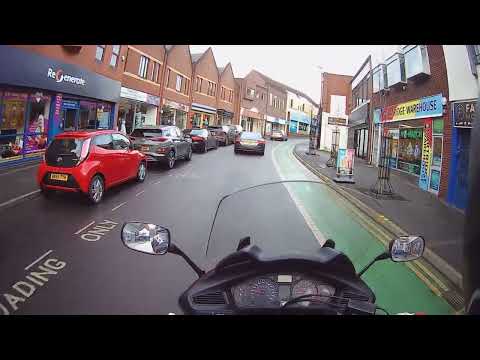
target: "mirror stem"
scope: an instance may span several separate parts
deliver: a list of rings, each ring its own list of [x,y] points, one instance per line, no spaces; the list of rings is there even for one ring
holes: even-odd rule
[[[175,245],[174,244],[170,244],[169,251],[167,252],[172,253],[181,256],[190,266],[196,273],[199,277],[203,276],[205,273],[205,271],[201,270],[182,250]]]
[[[390,254],[389,252],[385,252],[381,254],[380,254],[364,267],[357,275],[360,277],[376,262],[380,260],[384,260],[390,258]]]

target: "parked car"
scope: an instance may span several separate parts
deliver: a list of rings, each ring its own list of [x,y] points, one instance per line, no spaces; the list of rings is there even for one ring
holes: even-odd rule
[[[242,132],[239,136],[234,145],[234,153],[236,154],[240,152],[252,152],[257,153],[263,156],[265,151],[265,141],[260,133],[250,132]]]
[[[271,135],[270,138],[271,140],[275,140],[286,141],[288,140],[287,136],[283,130],[273,130]]]
[[[37,174],[37,182],[43,194],[47,197],[54,191],[79,192],[86,194],[93,204],[99,203],[102,199],[105,191],[114,186],[132,179],[143,182],[147,174],[147,164],[145,155],[134,149],[129,139],[121,133],[113,130],[85,130],[81,131],[64,132],[56,136],[46,150],[43,161],[39,166]]]
[[[219,144],[219,145],[226,146],[234,143],[236,135],[236,130],[234,126],[226,125],[219,125],[217,126],[209,126],[209,128],[207,129],[214,131]]]
[[[175,126],[165,126],[147,127],[137,128],[130,134],[130,138],[133,142],[134,148],[145,154],[148,162],[158,162],[166,165],[168,169],[173,168],[176,161],[182,159],[190,161],[192,156],[192,148],[190,138],[185,138],[179,128]]]
[[[184,129],[184,135],[190,138],[192,142],[192,149],[197,152],[202,152],[206,153],[210,149],[218,149],[218,142],[214,134],[206,129],[202,128],[194,128],[192,129]]]
[[[238,136],[243,130],[242,126],[240,125],[230,125],[230,126],[234,127],[235,131],[235,136]]]

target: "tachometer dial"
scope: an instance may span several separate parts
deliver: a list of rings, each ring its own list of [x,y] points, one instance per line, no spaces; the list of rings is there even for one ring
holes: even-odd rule
[[[316,285],[313,281],[307,280],[304,279],[299,281],[293,286],[292,291],[292,298],[294,298],[305,295],[314,295],[318,294],[318,289]]]
[[[251,283],[249,287],[249,295],[250,305],[253,306],[263,307],[264,306],[271,306],[279,302],[279,293],[278,284],[272,280],[267,278],[258,278]]]

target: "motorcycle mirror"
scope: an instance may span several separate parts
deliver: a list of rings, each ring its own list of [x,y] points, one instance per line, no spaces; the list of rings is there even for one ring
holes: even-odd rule
[[[133,250],[148,254],[159,255],[164,255],[169,251],[170,245],[170,232],[167,228],[153,224],[140,222],[126,222],[123,226],[121,232],[121,238],[124,245]]]
[[[398,238],[391,241],[389,247],[390,258],[395,262],[405,262],[415,260],[422,257],[424,251],[425,245],[425,241],[423,237],[414,235],[410,235],[408,236],[402,236]]]

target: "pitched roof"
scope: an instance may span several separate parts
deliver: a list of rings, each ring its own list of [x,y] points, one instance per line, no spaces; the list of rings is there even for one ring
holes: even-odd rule
[[[218,71],[221,75],[225,69],[225,67],[218,67]]]
[[[191,58],[193,63],[195,63],[202,57],[203,53],[193,53],[195,54],[191,54]]]

